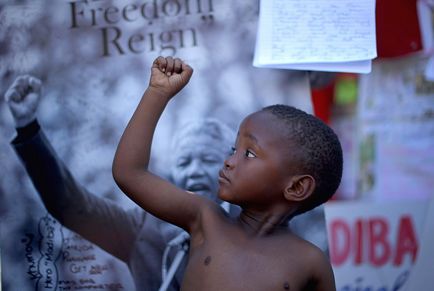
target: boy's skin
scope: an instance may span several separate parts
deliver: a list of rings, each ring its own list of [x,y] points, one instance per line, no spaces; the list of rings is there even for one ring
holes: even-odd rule
[[[254,113],[245,118],[240,126],[234,152],[225,162],[219,178],[219,198],[242,207],[242,213],[235,219],[229,218],[216,203],[185,191],[148,171],[152,139],[158,120],[168,102],[187,84],[193,73],[192,68],[179,59],[158,57],[153,63],[149,85],[142,98],[120,141],[113,163],[113,175],[120,188],[141,207],[162,219],[181,227],[191,234],[189,261],[181,290],[335,290],[334,278],[330,264],[320,249],[294,235],[288,230],[286,223],[312,194],[315,188],[315,180],[312,176],[298,173],[298,166],[288,154],[288,144],[282,135],[282,123],[270,113],[262,111]]]

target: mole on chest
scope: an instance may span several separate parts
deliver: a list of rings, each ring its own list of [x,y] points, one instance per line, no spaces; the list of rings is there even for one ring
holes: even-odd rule
[[[207,256],[204,260],[204,265],[207,266],[211,263],[211,256]]]

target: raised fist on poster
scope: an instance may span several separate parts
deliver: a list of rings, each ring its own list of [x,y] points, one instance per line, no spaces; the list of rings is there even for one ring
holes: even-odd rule
[[[29,75],[24,75],[17,77],[13,83],[6,92],[4,96],[5,100],[8,105],[14,119],[14,121],[17,127],[24,127],[35,119],[36,115],[36,111],[39,103],[41,92],[41,88],[42,84],[41,80]]]
[[[149,84],[149,88],[155,90],[158,95],[162,95],[162,97],[172,98],[174,96],[188,83],[193,73],[193,69],[187,64],[179,58],[165,57],[160,56],[154,60],[151,70],[151,76]]]

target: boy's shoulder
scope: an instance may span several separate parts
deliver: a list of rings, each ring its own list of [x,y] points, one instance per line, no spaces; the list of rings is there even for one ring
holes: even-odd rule
[[[281,237],[276,239],[276,243],[282,254],[296,258],[303,258],[304,261],[308,262],[312,262],[326,260],[328,263],[328,259],[324,252],[318,247],[312,243],[302,238],[290,231],[286,231]]]
[[[297,235],[290,233],[291,238],[288,238],[288,241],[293,241],[292,245],[288,244],[286,247],[291,249],[291,253],[297,258],[301,258],[305,263],[311,265],[312,269],[324,267],[323,265],[330,266],[330,261],[328,257],[324,252],[324,251],[314,244],[302,238]]]
[[[270,253],[273,261],[280,261],[280,264],[273,266],[274,262],[269,264],[277,269],[280,269],[281,275],[285,276],[291,280],[294,284],[300,288],[294,290],[299,290],[307,288],[307,290],[335,290],[334,277],[332,268],[328,256],[320,248],[289,231],[281,236],[281,238],[277,237],[273,244],[276,249],[275,251]]]
[[[286,267],[290,270],[295,271],[299,274],[303,274],[303,277],[314,282],[327,282],[327,285],[331,284],[330,281],[334,282],[334,277],[330,261],[327,255],[320,248],[308,241],[288,231],[283,237],[281,241],[277,242],[279,251],[275,253],[275,257],[285,261]]]
[[[258,244],[261,254],[268,258],[263,262],[267,269],[262,271],[270,278],[279,278],[283,281],[286,277],[288,283],[296,290],[334,290],[334,277],[330,262],[327,256],[320,248],[290,232],[283,232],[283,234],[275,235],[270,235],[268,243],[265,239],[263,245]],[[266,270],[273,270],[271,273]]]
[[[299,252],[296,252],[296,256],[301,260],[302,260],[307,272],[311,277],[311,283],[308,284],[313,283],[312,289],[317,290],[335,290],[335,284],[334,275],[331,263],[329,258],[325,252],[321,249],[312,243],[299,237],[300,243],[299,248]]]

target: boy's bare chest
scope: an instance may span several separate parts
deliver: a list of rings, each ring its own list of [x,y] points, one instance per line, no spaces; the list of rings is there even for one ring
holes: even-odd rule
[[[216,237],[212,240],[208,240],[200,246],[192,247],[190,254],[189,262],[183,286],[183,290],[259,290],[301,290],[301,286],[305,283],[302,264],[300,265],[299,259],[295,256],[282,251],[287,247],[282,248],[279,244],[278,240],[250,241],[241,236],[232,233],[233,237]]]

